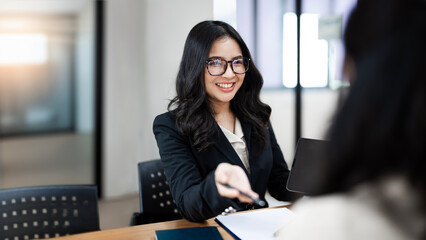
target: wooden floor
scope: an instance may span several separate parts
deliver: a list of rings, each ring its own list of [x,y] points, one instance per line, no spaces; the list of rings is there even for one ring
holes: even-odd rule
[[[115,199],[104,199],[99,201],[100,228],[103,230],[129,226],[132,213],[139,211],[139,198],[138,194],[134,194],[136,195],[131,195],[122,197]]]

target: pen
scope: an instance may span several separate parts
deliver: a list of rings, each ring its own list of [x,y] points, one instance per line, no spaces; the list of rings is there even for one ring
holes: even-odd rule
[[[236,188],[228,184],[223,184],[221,183],[223,186],[233,189],[237,190],[239,193],[240,194],[250,199],[256,204],[262,207],[266,205],[265,201],[264,201],[260,199],[256,199],[247,194]]]

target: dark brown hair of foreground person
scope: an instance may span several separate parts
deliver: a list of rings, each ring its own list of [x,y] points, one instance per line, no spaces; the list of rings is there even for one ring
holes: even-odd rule
[[[426,209],[426,111],[426,1],[404,0],[359,0],[349,20],[344,37],[347,53],[347,58],[353,61],[355,69],[349,94],[337,113],[328,136],[331,141],[331,156],[325,160],[322,171],[324,177],[320,194],[346,191],[360,183],[371,181],[383,176],[396,174],[405,177],[422,200],[424,213]]]

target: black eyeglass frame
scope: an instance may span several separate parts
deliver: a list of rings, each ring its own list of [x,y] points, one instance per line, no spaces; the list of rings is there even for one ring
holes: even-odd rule
[[[211,76],[219,76],[223,75],[226,71],[229,64],[230,64],[231,68],[232,71],[236,74],[245,74],[249,69],[250,58],[238,56],[229,61],[226,60],[226,59],[219,57],[213,57],[206,60],[207,70]],[[226,64],[224,70],[221,74],[212,74],[209,69],[209,64],[207,63],[212,60],[221,60],[226,62]],[[233,61],[237,60],[241,59],[242,59],[244,64],[245,60],[247,62],[247,66],[244,72],[235,72],[234,68],[233,67]]]

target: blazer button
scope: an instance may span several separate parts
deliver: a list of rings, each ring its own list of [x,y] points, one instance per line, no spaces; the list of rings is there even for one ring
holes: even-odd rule
[[[222,215],[227,215],[231,213],[236,213],[234,212],[238,211],[231,206],[230,206],[224,210],[221,214]]]
[[[246,210],[251,210],[255,209],[254,206],[255,205],[250,204],[246,204]]]

